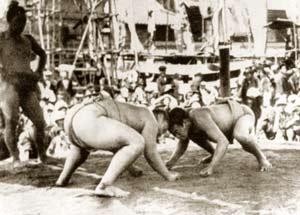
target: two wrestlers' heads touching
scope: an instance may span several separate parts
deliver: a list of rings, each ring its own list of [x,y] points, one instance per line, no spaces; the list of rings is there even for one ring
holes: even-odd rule
[[[161,109],[155,109],[154,108],[153,113],[159,125],[159,135],[163,134],[169,130],[175,137],[181,140],[184,140],[188,138],[188,134],[191,123],[189,119],[188,112],[185,110],[181,108],[175,108],[170,111],[169,112],[165,110]]]

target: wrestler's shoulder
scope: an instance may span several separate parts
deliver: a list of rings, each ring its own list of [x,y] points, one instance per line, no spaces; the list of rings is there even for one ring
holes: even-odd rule
[[[195,116],[201,114],[205,114],[210,112],[211,107],[207,107],[205,106],[203,107],[195,108],[189,111],[189,115],[190,117]]]

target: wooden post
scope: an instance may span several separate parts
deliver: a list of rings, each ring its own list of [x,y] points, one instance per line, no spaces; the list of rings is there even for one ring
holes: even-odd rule
[[[168,44],[169,30],[169,14],[170,4],[170,0],[167,0],[167,7],[168,7],[166,11],[167,11],[167,19],[166,28],[166,32],[165,47],[166,45],[165,49],[166,53],[168,52]]]
[[[230,89],[230,50],[229,52],[230,45],[229,41],[230,41],[229,37],[227,34],[227,29],[226,10],[226,0],[224,0],[223,3],[222,23],[223,27],[223,41],[219,41],[219,48],[220,68],[219,76],[220,80],[220,89],[219,94],[220,92],[220,97],[230,97],[231,94]]]
[[[219,48],[220,66],[220,70],[219,74],[220,82],[220,92],[219,92],[221,97],[230,97],[230,57],[229,44],[219,44]]]
[[[114,12],[115,12],[112,7],[113,7],[113,3],[112,0],[110,0],[108,1],[109,5],[109,8],[110,32],[109,47],[111,55],[111,59],[110,74],[111,81],[113,85],[116,83],[115,80],[115,64],[116,64],[115,60],[114,49],[115,49],[114,44],[114,22],[113,24],[114,18],[113,20]]]

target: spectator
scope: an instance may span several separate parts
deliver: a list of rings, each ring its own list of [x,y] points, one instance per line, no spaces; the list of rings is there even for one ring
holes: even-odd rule
[[[198,74],[195,74],[193,79],[191,83],[191,88],[192,92],[196,92],[195,93],[199,92],[200,86],[203,79],[203,77],[201,73],[196,73]]]
[[[158,96],[164,95],[163,94],[165,91],[165,87],[167,83],[166,70],[166,66],[160,66],[159,68],[159,72],[160,72],[159,76],[157,80]]]
[[[47,153],[53,157],[62,158],[66,157],[66,155],[68,151],[70,148],[70,143],[64,131],[63,127],[65,115],[65,112],[61,111],[57,111],[53,117],[55,124],[51,130],[52,137],[53,137],[48,148],[48,149]]]
[[[286,111],[287,101],[286,95],[281,95],[276,102],[276,106],[278,117],[278,135],[277,133],[278,139],[282,139],[287,140],[286,131],[286,127],[287,115]]]
[[[146,94],[144,90],[145,88],[145,83],[143,79],[141,78],[139,78],[138,81],[138,83],[136,88],[132,96],[133,102],[136,104],[147,104]]]
[[[246,102],[247,106],[248,106],[253,110],[255,117],[255,126],[256,126],[259,119],[261,115],[262,111],[261,109],[262,101],[261,93],[260,93],[258,88],[254,87],[252,87],[248,89],[246,96]]]
[[[204,82],[202,82],[199,89],[202,100],[202,104],[203,106],[207,106],[212,104],[214,103],[216,98],[218,95],[217,91],[212,87],[211,89],[208,89],[207,83],[206,85]],[[199,98],[200,100],[200,97]]]
[[[270,69],[266,68],[262,70],[261,74],[260,85],[259,87],[262,94],[262,103],[264,107],[267,107],[271,105],[271,102],[272,100],[275,96],[275,91],[272,87],[272,83],[270,79]]]
[[[60,79],[57,83],[56,89],[57,87],[57,93],[63,95],[68,103],[71,99],[73,97],[75,93],[73,89],[73,83],[71,79],[70,75],[74,69],[73,67],[69,65],[61,64],[58,69],[60,73]]]
[[[290,83],[292,93],[297,94],[299,94],[300,90],[300,64],[297,64],[297,69],[296,67],[293,71],[295,72],[290,76],[289,81],[289,85]]]
[[[240,91],[239,96],[241,99],[243,104],[247,104],[247,93],[248,91],[251,87],[258,88],[258,83],[259,83],[258,79],[254,76],[255,70],[255,68],[251,67],[247,67],[244,72],[244,76],[245,76],[243,81],[242,82]]]
[[[122,87],[120,90],[120,94],[114,98],[116,99],[114,100],[121,102],[127,102],[129,97],[129,92],[127,88],[126,87]]]
[[[172,96],[177,99],[178,102],[180,98],[179,89],[180,81],[180,77],[177,73],[175,74],[174,74],[171,82],[171,86],[173,93],[172,91]]]

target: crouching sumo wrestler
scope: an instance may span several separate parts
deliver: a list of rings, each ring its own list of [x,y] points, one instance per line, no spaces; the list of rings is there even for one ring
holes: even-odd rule
[[[187,148],[190,140],[191,140],[211,154],[207,157],[201,160],[202,163],[206,163],[209,165],[201,171],[200,175],[204,177],[210,176],[213,172],[215,167],[223,157],[228,147],[228,145],[233,143],[233,139],[236,139],[241,145],[244,150],[254,155],[258,161],[261,171],[265,171],[271,168],[271,165],[256,143],[256,139],[254,133],[254,127],[255,119],[252,110],[248,107],[232,100],[229,100],[218,104],[202,108],[198,108],[190,110],[186,110],[179,108],[175,108],[169,112],[169,129],[171,133],[179,139],[177,146],[171,157],[166,164],[169,169],[173,167],[179,158],[183,155]],[[211,142],[216,143],[216,149],[212,146]]]
[[[143,172],[133,165],[134,161],[144,152],[145,157],[151,167],[168,181],[173,181],[178,178],[179,174],[169,172],[161,158],[156,148],[157,135],[159,134],[159,126],[152,112],[146,108],[132,105],[115,101],[111,99],[100,99],[102,100],[77,105],[71,108],[67,113],[64,125],[66,131],[72,144],[70,153],[67,157],[64,167],[56,183],[57,186],[63,186],[67,184],[73,172],[85,161],[92,150],[103,150],[110,151],[114,153],[112,160],[101,181],[95,189],[95,194],[100,196],[113,197],[120,197],[127,196],[129,193],[112,186],[116,179],[127,168],[132,175],[139,175]]]

